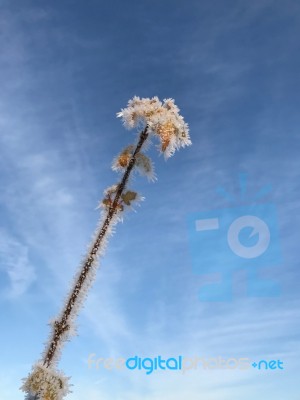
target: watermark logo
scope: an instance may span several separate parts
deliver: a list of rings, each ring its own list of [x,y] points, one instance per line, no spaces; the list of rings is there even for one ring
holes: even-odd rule
[[[208,276],[217,275],[219,281],[203,285],[198,296],[201,301],[230,301],[233,296],[233,275],[238,271],[245,271],[247,278],[246,295],[250,297],[274,297],[280,295],[280,287],[278,282],[262,278],[261,273],[265,268],[280,266],[282,262],[280,248],[275,205],[271,203],[258,203],[271,190],[269,185],[257,193],[251,204],[241,205],[211,211],[193,213],[188,216],[189,235],[193,269],[194,274]],[[246,186],[247,178],[245,174],[240,175],[241,201],[245,203]],[[224,188],[218,188],[218,193],[231,202],[235,200],[229,195]]]
[[[261,360],[257,362],[253,362],[251,365],[252,367],[257,369],[260,370],[273,370],[277,369],[282,370],[284,369],[283,362],[284,361],[278,360],[268,360],[270,361],[265,360]]]
[[[96,353],[90,353],[87,362],[89,369],[93,368],[98,369],[103,368],[107,370],[119,370],[142,371],[149,375],[155,372],[178,371],[184,374],[190,371],[201,370],[205,370],[209,371],[214,370],[248,370],[252,368],[259,370],[284,370],[283,363],[281,360],[267,360],[263,359],[256,362],[247,357],[238,358],[232,357],[224,358],[220,356],[207,358],[208,357],[200,357],[196,356],[192,357],[184,357],[181,355],[175,357],[165,358],[160,355],[156,357],[147,357],[143,358],[136,355],[128,358],[97,358]]]
[[[106,369],[111,370],[115,368],[120,370],[125,368],[132,371],[135,370],[145,370],[147,375],[151,374],[153,371],[162,370],[181,370],[186,367],[183,364],[184,361],[182,356],[175,357],[171,357],[166,359],[161,356],[153,357],[155,358],[148,357],[142,358],[137,356],[126,358],[116,358],[118,359],[110,358],[96,358],[96,353],[91,353],[88,358],[88,367],[90,368],[94,366],[99,369],[100,365]]]

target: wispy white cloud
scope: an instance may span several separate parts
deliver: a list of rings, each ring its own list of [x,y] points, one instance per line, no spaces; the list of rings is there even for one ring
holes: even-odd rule
[[[4,289],[4,296],[11,299],[15,299],[21,296],[30,288],[31,284],[35,281],[36,277],[35,271],[29,258],[29,247],[20,242],[2,229],[0,231],[0,267],[3,274],[7,275],[9,282],[9,287]]]

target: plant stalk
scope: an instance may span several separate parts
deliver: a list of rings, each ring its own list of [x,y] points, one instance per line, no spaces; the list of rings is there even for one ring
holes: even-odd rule
[[[59,321],[54,321],[54,329],[52,338],[44,357],[43,363],[46,367],[50,366],[52,362],[63,334],[69,329],[69,319],[74,305],[91,268],[98,252],[102,241],[105,235],[114,215],[117,211],[117,204],[125,188],[131,172],[135,164],[137,155],[140,151],[149,134],[147,125],[144,130],[140,134],[140,136],[134,152],[130,160],[119,185],[113,202],[109,209],[100,231],[94,242],[92,247],[87,256],[86,260],[72,292],[70,295],[67,303]]]

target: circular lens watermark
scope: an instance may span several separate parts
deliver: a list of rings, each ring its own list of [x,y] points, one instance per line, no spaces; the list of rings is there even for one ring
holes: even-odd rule
[[[228,230],[227,240],[230,247],[233,252],[240,257],[248,259],[259,257],[261,255],[266,251],[269,246],[270,242],[270,231],[267,224],[261,219],[255,216],[251,215],[246,215],[238,218],[231,224]],[[240,232],[245,228],[252,228],[252,231],[248,238],[250,238],[257,234],[258,234],[258,238],[257,243],[253,246],[246,246],[240,242]]]

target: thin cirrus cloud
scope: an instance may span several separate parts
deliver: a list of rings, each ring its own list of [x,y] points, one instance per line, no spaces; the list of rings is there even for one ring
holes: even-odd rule
[[[0,233],[0,262],[2,273],[7,276],[8,284],[4,289],[3,296],[8,299],[14,300],[22,296],[30,287],[36,278],[35,270],[29,257],[29,248],[1,228]]]

